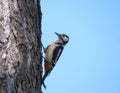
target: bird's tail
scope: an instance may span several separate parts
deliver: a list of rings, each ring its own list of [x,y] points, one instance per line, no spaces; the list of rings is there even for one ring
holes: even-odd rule
[[[48,70],[47,73],[46,71],[42,79],[42,83],[44,88],[46,89],[46,86],[44,82],[46,78],[49,74]]]
[[[44,81],[42,81],[42,84],[45,89],[46,89],[46,84],[45,86]]]

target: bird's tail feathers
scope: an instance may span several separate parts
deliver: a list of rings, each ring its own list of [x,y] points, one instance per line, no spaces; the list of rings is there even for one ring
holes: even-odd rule
[[[45,89],[46,89],[46,86],[43,80],[42,83],[42,84]]]
[[[45,71],[45,73],[42,80],[45,81],[46,78],[49,74],[48,70],[46,73]]]
[[[46,86],[44,82],[46,78],[50,73],[50,71],[49,71],[45,72],[45,73],[42,79],[42,83],[44,88],[46,89]]]

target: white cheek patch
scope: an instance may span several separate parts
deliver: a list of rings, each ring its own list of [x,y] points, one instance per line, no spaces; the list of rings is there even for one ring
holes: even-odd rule
[[[64,41],[68,41],[68,38],[66,37],[64,37]]]

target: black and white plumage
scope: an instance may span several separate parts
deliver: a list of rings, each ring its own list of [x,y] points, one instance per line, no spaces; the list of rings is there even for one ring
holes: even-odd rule
[[[43,80],[43,86],[46,88],[45,84],[44,86],[44,81],[46,78],[50,73],[56,64],[58,60],[61,55],[65,45],[68,43],[69,39],[69,37],[65,34],[60,34],[55,32],[55,33],[58,37],[58,40],[54,42],[49,45],[48,46],[44,51],[45,51],[45,59],[44,60],[45,64],[44,65],[45,69],[45,73],[42,80]]]

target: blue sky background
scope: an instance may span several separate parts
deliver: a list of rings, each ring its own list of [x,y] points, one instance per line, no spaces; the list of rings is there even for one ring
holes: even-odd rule
[[[66,46],[56,66],[50,75],[45,82],[47,87],[46,91],[43,87],[43,92],[46,93],[120,93],[120,0],[41,0],[42,11],[43,15],[42,24],[42,33],[43,31],[42,39],[44,46],[46,46],[57,39],[57,36],[53,33],[56,32],[63,33],[67,34],[70,38],[69,42]]]

